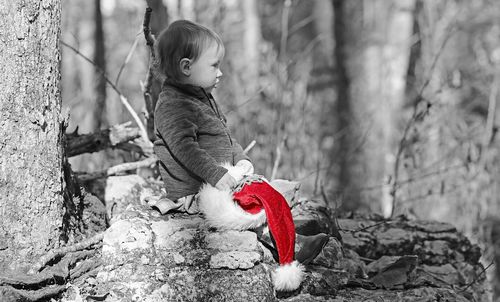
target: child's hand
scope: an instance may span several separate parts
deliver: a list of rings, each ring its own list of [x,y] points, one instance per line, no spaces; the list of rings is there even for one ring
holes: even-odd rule
[[[228,173],[226,173],[217,183],[215,186],[217,189],[222,190],[231,190],[231,188],[235,187],[237,184],[236,180]]]
[[[246,160],[241,160],[236,163],[236,166],[242,167],[245,172],[244,171],[244,175],[254,174],[254,169],[253,165],[250,161]]]

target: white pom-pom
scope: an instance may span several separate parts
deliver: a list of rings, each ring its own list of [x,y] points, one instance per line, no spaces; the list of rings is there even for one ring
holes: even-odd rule
[[[274,286],[277,291],[293,291],[299,287],[303,279],[303,266],[296,261],[291,262],[293,263],[279,266],[276,271],[272,273],[272,278]]]

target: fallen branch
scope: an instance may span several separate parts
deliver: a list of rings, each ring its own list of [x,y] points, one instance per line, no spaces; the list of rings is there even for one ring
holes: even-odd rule
[[[132,122],[128,122],[126,123],[113,126],[108,129],[101,130],[94,133],[80,135],[75,132],[74,133],[66,134],[66,148],[67,156],[70,157],[82,154],[95,152],[109,148],[117,148],[121,144],[140,137],[140,130],[137,128],[132,128],[128,127]]]
[[[141,161],[131,162],[120,164],[99,172],[91,173],[82,173],[74,172],[79,181],[84,182],[94,180],[100,178],[114,175],[128,171],[133,170],[144,167],[149,167],[155,164],[159,159],[154,155],[151,156]]]
[[[357,232],[361,232],[374,227],[386,224],[389,224],[393,222],[394,221],[385,220],[371,225],[354,230],[340,228],[340,230],[347,232],[355,233]]]

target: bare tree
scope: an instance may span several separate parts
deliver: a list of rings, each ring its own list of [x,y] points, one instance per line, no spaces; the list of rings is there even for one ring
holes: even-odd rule
[[[60,80],[59,64],[60,60],[59,38],[60,30],[61,0],[37,1],[13,1],[1,0],[0,5],[1,19],[0,34],[2,45],[0,52],[0,64],[3,68],[0,78],[0,151],[0,270],[7,268],[20,271],[44,252],[58,245],[64,223],[63,218],[64,207],[62,194],[63,188],[62,160],[63,156],[62,142],[64,121],[61,115]]]
[[[94,0],[94,20],[95,24],[94,35],[94,51],[93,60],[95,64],[94,73],[94,104],[92,112],[93,123],[92,130],[98,130],[107,126],[106,105],[106,86],[105,73],[106,69],[105,50],[105,45],[103,25],[103,19],[101,11],[101,0]]]
[[[353,210],[361,206],[369,206],[374,208],[373,200],[381,200],[384,194],[384,181],[391,171],[394,145],[395,116],[403,103],[405,79],[410,47],[414,1],[354,1],[334,0],[336,49],[335,56],[338,73],[338,97],[337,104],[338,128],[340,151],[333,156],[339,167],[339,186],[343,193],[345,209]]]

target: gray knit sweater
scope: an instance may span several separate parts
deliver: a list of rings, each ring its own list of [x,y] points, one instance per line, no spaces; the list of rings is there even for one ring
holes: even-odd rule
[[[242,147],[231,137],[224,118],[211,94],[207,94],[201,87],[177,83],[167,80],[163,85],[155,110],[155,130],[157,137],[154,143],[154,151],[160,160],[160,172],[166,188],[168,198],[174,200],[189,195],[197,193],[202,183],[206,182],[214,186],[228,170],[220,166],[221,163],[228,162],[234,165],[241,159],[249,159],[243,152]]]

